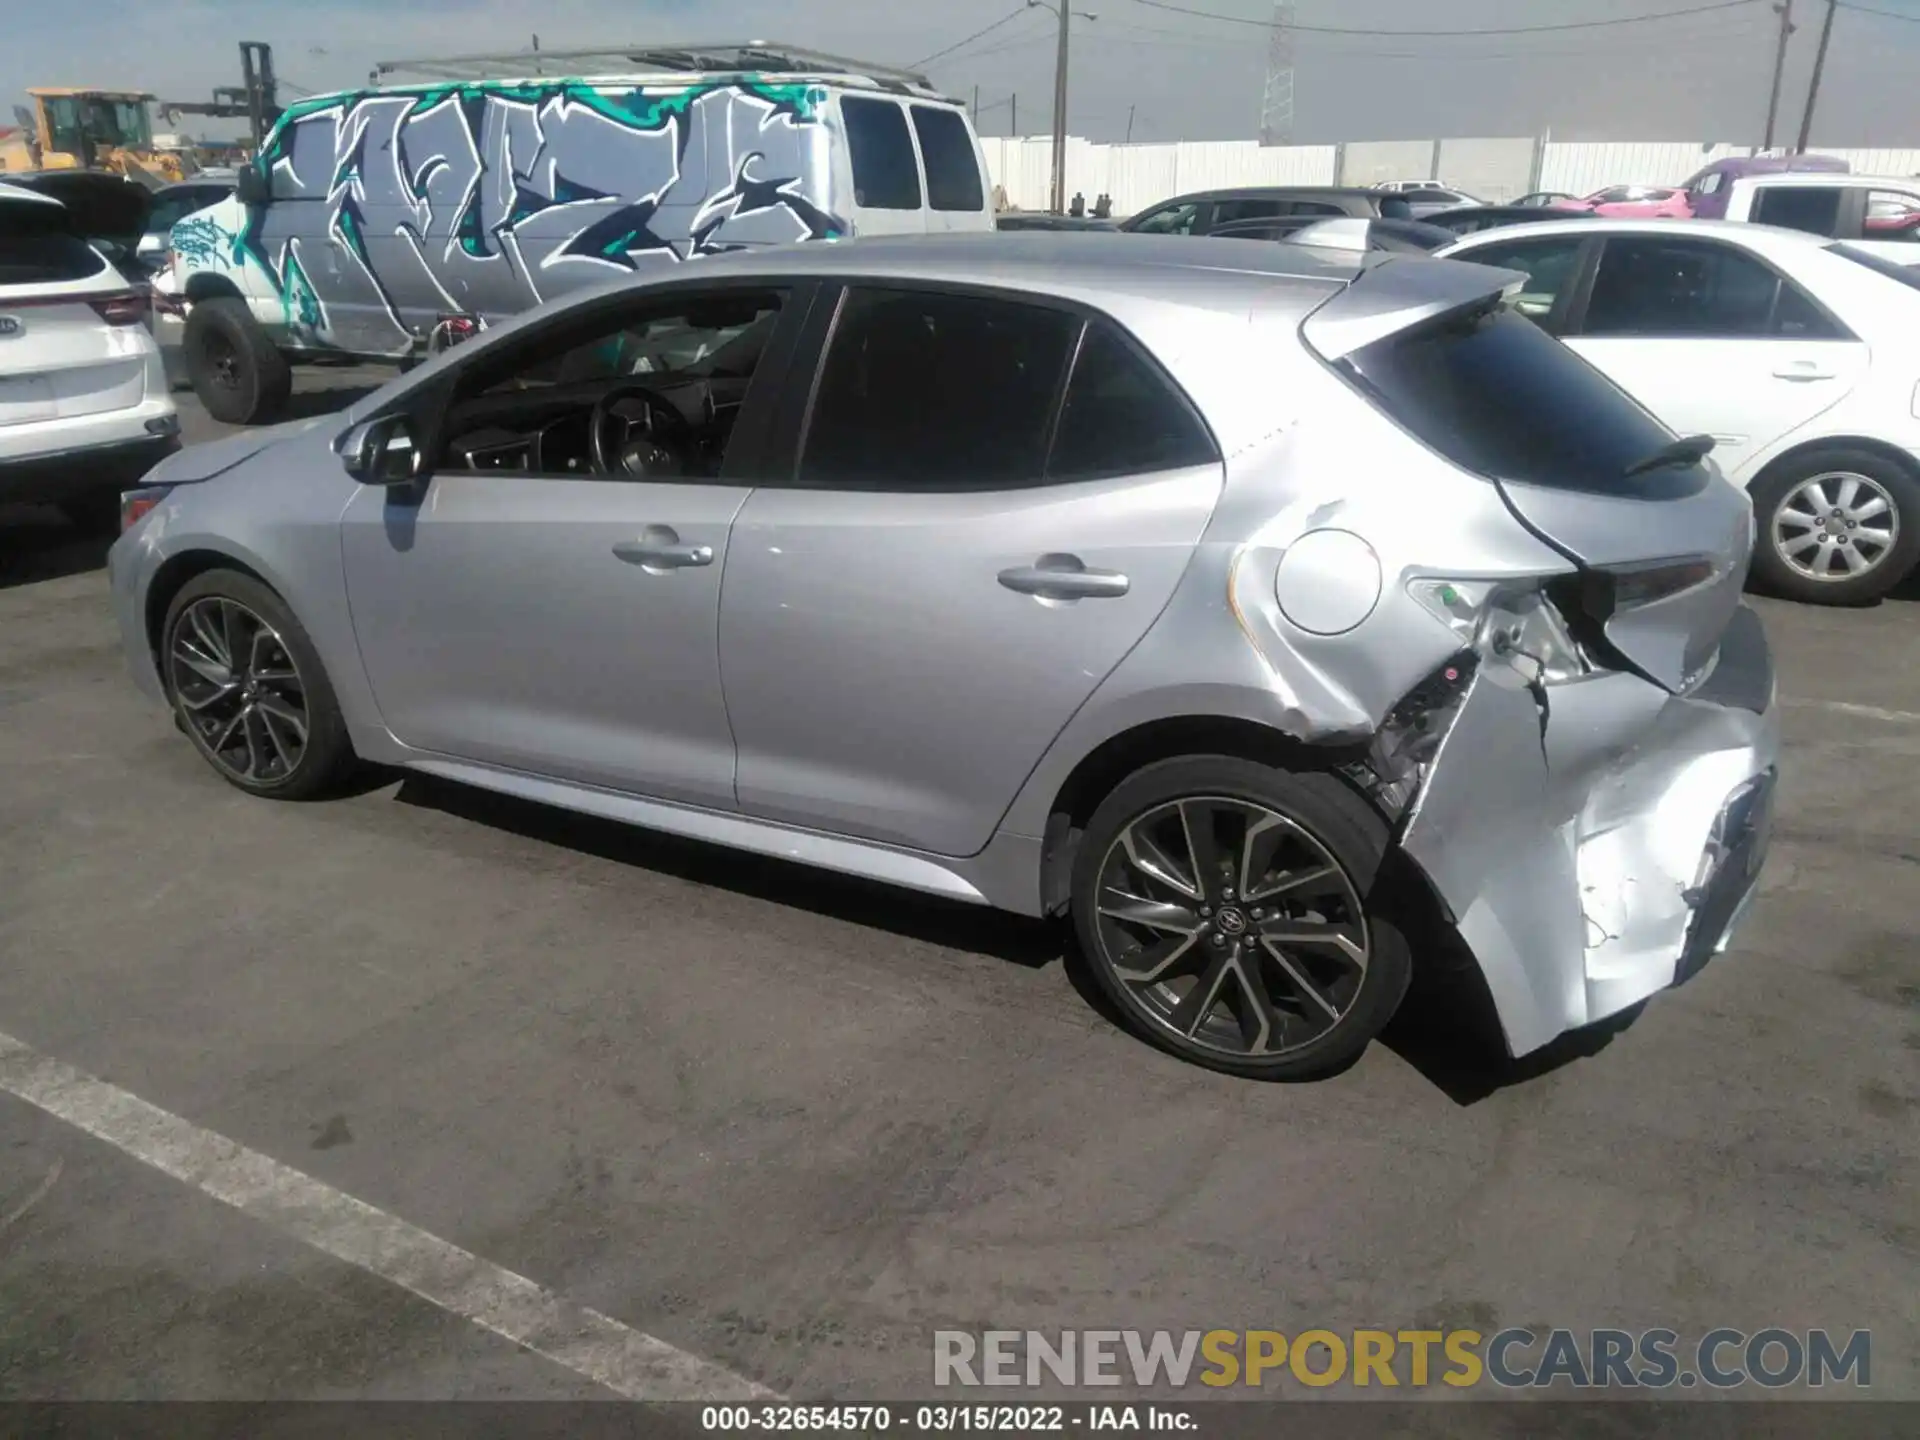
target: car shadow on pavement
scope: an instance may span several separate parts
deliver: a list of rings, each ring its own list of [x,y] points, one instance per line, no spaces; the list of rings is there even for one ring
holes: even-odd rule
[[[979,953],[1031,969],[1040,969],[1062,957],[1062,929],[998,910],[969,905],[792,862],[674,836],[421,775],[407,775],[395,796],[400,802],[434,809],[459,819],[623,865],[628,865],[930,943]]]
[[[0,506],[0,590],[103,569],[113,535],[90,533],[75,528],[51,507],[23,506]]]
[[[366,397],[379,386],[360,383],[331,387],[303,388],[290,396],[279,418],[285,421],[303,420],[343,411]]]
[[[1509,1055],[1490,994],[1478,967],[1458,954],[1458,941],[1448,941],[1443,951],[1416,958],[1415,978],[1407,996],[1380,1040],[1458,1106],[1472,1106],[1504,1089],[1519,1085],[1600,1053],[1637,1020],[1645,1007],[1645,1001],[1605,1020],[1562,1035],[1541,1048],[1518,1058]]]

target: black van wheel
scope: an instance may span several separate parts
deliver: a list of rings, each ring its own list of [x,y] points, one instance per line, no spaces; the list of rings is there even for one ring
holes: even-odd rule
[[[182,347],[187,372],[195,394],[213,419],[227,424],[246,425],[268,423],[279,418],[291,394],[292,374],[285,357],[252,315],[244,301],[236,297],[222,297],[194,302],[186,322]]]

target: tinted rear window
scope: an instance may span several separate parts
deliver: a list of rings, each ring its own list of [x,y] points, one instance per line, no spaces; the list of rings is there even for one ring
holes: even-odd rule
[[[1920,290],[1920,267],[1900,263],[1879,254],[1856,249],[1846,243],[1838,243],[1825,247],[1828,252],[1848,259],[1910,288]]]
[[[1592,366],[1525,318],[1502,307],[1490,307],[1395,334],[1357,352],[1341,366],[1397,422],[1454,463],[1485,476],[1559,489],[1633,497],[1669,495],[1700,483],[1699,467],[1661,470],[1630,478],[1624,472],[1671,441],[1672,433]]]
[[[919,177],[913,145],[901,107],[893,101],[849,96],[842,99],[841,108],[847,134],[857,206],[865,208],[918,210],[921,204]]]
[[[14,216],[0,210],[0,286],[74,281],[91,277],[107,269],[106,262],[83,241],[45,223],[25,222],[16,227]]]
[[[968,127],[959,112],[914,104],[910,109],[925,168],[929,205],[935,211],[978,211],[986,208],[979,166]]]

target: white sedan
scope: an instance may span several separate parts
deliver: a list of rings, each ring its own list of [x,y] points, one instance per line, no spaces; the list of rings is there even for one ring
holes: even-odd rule
[[[1753,563],[1755,580],[1776,593],[1816,603],[1862,603],[1897,586],[1920,557],[1920,273],[1817,235],[1765,226],[1711,221],[1585,219],[1520,225],[1478,234],[1435,253],[1527,273],[1516,307],[1589,360],[1680,434],[1712,436],[1714,460],[1753,497],[1759,535]]]
[[[65,206],[46,196],[0,182],[0,501],[55,503],[87,528],[115,528],[122,489],[131,488],[151,465],[178,447],[179,424],[155,342],[145,326],[150,306],[146,289],[130,285],[99,252],[74,233]]]

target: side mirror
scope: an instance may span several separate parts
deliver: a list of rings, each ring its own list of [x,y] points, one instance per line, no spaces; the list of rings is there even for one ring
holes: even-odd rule
[[[335,448],[348,474],[363,484],[388,487],[408,485],[418,480],[425,470],[425,456],[416,446],[405,416],[389,416],[352,426],[336,440]]]
[[[244,205],[253,206],[268,203],[271,197],[271,187],[266,176],[254,162],[240,167],[236,176],[236,195]]]

